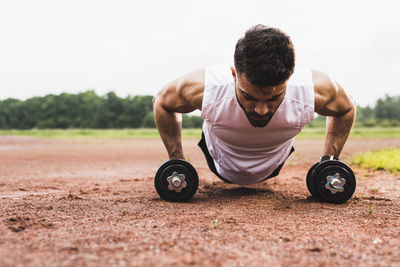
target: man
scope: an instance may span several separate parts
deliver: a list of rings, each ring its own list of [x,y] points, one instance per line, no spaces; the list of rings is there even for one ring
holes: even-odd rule
[[[171,159],[184,159],[181,141],[181,113],[188,113],[198,109],[204,121],[202,139],[199,144],[205,154],[209,167],[218,177],[227,182],[244,185],[254,184],[277,175],[288,157],[294,150],[292,146],[294,138],[304,126],[313,120],[314,112],[327,117],[327,130],[324,151],[324,156],[338,158],[350,132],[355,119],[356,105],[339,84],[324,73],[315,70],[295,69],[295,51],[290,37],[278,29],[260,25],[256,25],[248,30],[243,38],[237,41],[234,57],[234,67],[228,68],[217,67],[201,69],[185,75],[166,85],[153,99],[155,120],[161,137]]]

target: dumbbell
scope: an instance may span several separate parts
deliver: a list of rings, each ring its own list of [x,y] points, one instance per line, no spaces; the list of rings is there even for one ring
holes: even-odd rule
[[[343,203],[350,199],[354,192],[356,187],[356,178],[351,168],[341,160],[331,159],[315,163],[308,172],[306,178],[307,188],[313,197],[323,202],[339,204]]]
[[[187,161],[178,159],[170,160],[163,163],[158,170],[155,176],[155,180],[154,181],[156,190],[159,195],[163,199],[170,201],[185,201],[193,197],[197,190],[199,182],[198,175],[194,167]]]

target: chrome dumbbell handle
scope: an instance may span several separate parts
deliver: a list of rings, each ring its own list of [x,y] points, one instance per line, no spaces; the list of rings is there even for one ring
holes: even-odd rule
[[[174,191],[178,193],[182,191],[181,190],[187,186],[186,180],[185,180],[186,178],[184,174],[180,174],[175,171],[174,171],[171,176],[167,177],[168,187],[169,190]]]

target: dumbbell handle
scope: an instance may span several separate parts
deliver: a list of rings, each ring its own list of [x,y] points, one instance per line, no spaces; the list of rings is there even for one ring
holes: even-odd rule
[[[321,162],[329,160],[339,160],[338,157],[336,157],[332,155],[333,156],[325,155],[321,157],[320,162]]]

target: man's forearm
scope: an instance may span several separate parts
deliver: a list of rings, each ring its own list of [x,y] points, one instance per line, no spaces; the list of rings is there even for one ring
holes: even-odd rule
[[[338,158],[342,150],[351,130],[354,123],[356,111],[355,108],[353,108],[341,116],[327,116],[326,123],[326,137],[325,142],[324,155],[334,156]]]
[[[182,147],[181,138],[181,133],[182,117],[180,113],[169,112],[160,105],[154,104],[154,115],[156,124],[161,137],[164,144],[168,153],[170,159],[184,159],[183,151]]]

